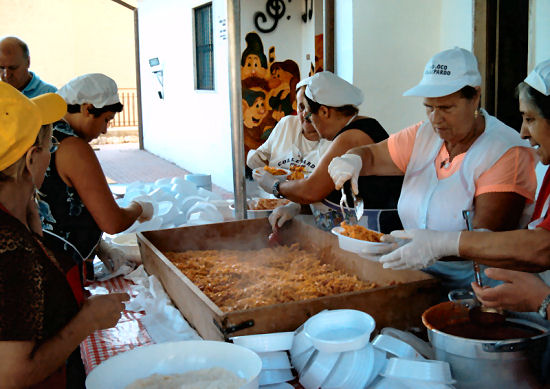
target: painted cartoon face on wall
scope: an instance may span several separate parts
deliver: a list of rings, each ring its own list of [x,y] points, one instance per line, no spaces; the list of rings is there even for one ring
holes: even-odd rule
[[[241,78],[244,79],[252,77],[256,77],[260,78],[265,79],[267,78],[268,74],[267,68],[263,67],[260,59],[258,55],[253,54],[249,54],[245,59],[244,64],[241,68]]]
[[[265,103],[265,95],[262,91],[246,90],[243,93],[242,106],[243,104],[243,118],[244,126],[250,128],[257,127],[262,121],[268,113]]]

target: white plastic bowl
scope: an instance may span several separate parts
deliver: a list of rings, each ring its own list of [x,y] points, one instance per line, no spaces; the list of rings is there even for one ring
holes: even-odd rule
[[[381,334],[376,336],[372,342],[373,346],[385,352],[387,352],[389,357],[394,357],[410,359],[425,360],[412,346],[405,342],[392,336]]]
[[[290,356],[298,355],[311,348],[313,348],[313,345],[311,341],[308,336],[304,333],[303,328],[302,330],[295,332],[292,347],[290,350]]]
[[[316,351],[314,347],[312,347],[299,354],[292,356],[291,357],[291,361],[292,365],[300,375],[301,373],[305,367],[315,351]]]
[[[240,389],[257,389],[259,385],[259,376],[261,369],[261,361],[257,354],[245,348],[232,344],[224,342],[199,340],[163,343],[140,347],[114,356],[104,361],[91,371],[86,380],[86,389],[124,388],[131,383],[138,379],[147,377],[153,374],[180,374],[194,370],[216,367],[221,367],[233,372],[238,376],[246,379],[247,383]]]
[[[263,167],[260,167],[253,169],[253,178],[257,181],[259,177],[267,172]],[[273,175],[273,176],[276,180],[283,181],[287,180],[288,176],[291,174],[290,170],[282,168],[276,168],[279,169],[283,170],[287,173],[283,175]]]
[[[371,316],[361,311],[349,309],[344,309],[340,310],[335,310],[325,311],[320,314],[314,316],[307,321],[304,326],[304,331],[316,349],[325,352],[341,352],[357,350],[363,348],[369,342],[370,336],[375,327],[375,321]]]
[[[260,389],[294,389],[294,385],[293,387],[291,384],[285,382],[283,383],[279,383],[275,384],[265,385],[260,386]]]
[[[422,361],[398,358],[390,358],[382,375],[386,377],[409,380],[409,379],[427,381],[431,383],[444,384],[451,384],[456,382],[452,377],[450,367],[448,362],[435,360],[426,360]]]
[[[290,368],[288,369],[264,369],[260,372],[259,379],[259,385],[266,385],[279,383],[286,382],[292,380],[294,376]]]
[[[299,381],[305,389],[317,389],[321,387],[334,368],[341,354],[342,353],[334,352],[329,353],[316,350],[310,358],[306,365],[302,370]]]
[[[373,374],[375,362],[374,348],[368,343],[363,349],[341,353],[340,357],[337,362],[334,368],[323,384],[323,389],[337,389],[360,388],[364,388],[367,383]]]
[[[260,352],[256,353],[260,356],[262,363],[262,369],[291,369],[290,359],[289,361],[288,354],[284,351],[276,351],[274,352],[268,352],[264,353]]]
[[[294,332],[280,332],[278,333],[274,333],[253,335],[239,336],[230,338],[233,342],[233,343],[250,349],[256,352],[286,351],[291,349],[293,340]]]
[[[394,245],[392,243],[374,242],[351,238],[342,234],[344,230],[343,227],[338,226],[333,228],[332,228],[331,232],[338,237],[339,247],[344,250],[358,254],[360,253],[369,254],[378,254],[383,253],[389,248]]]

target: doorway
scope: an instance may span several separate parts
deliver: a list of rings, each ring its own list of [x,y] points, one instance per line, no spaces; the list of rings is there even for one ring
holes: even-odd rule
[[[521,126],[521,117],[519,113],[517,100],[515,96],[515,89],[518,83],[524,79],[527,73],[528,57],[528,45],[529,1],[483,0],[474,0],[474,53],[478,59],[483,81],[482,107],[506,124],[519,131]]]

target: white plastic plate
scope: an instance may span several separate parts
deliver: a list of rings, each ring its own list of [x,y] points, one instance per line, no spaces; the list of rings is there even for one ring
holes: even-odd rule
[[[140,347],[114,356],[104,361],[91,371],[86,380],[86,389],[124,388],[136,380],[147,377],[153,374],[181,374],[189,371],[217,367],[227,368],[238,376],[247,379],[247,383],[240,389],[257,389],[259,384],[259,375],[262,367],[260,357],[249,349],[232,344],[223,342],[202,340],[200,341],[186,341],[163,343]]]

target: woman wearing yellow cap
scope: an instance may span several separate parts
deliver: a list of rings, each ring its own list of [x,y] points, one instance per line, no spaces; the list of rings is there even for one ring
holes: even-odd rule
[[[129,298],[127,294],[121,293],[97,296],[85,299],[77,268],[72,258],[64,252],[53,249],[43,241],[40,221],[35,201],[35,193],[41,185],[50,160],[50,152],[52,148],[51,123],[62,117],[66,110],[66,104],[60,96],[50,93],[29,100],[9,84],[0,81],[0,361],[0,387],[5,388],[19,387],[48,388],[83,388],[85,378],[78,344],[94,331],[114,326],[119,319],[125,301]]]

